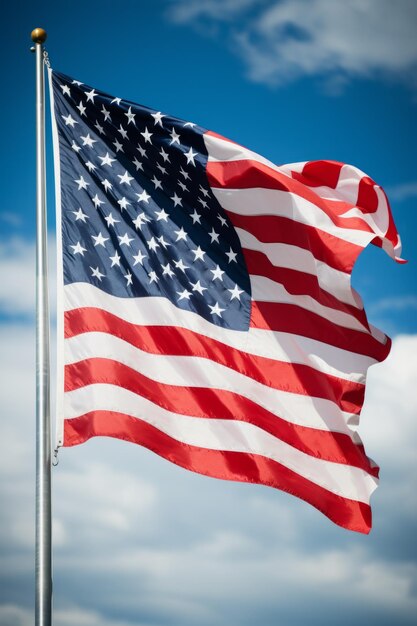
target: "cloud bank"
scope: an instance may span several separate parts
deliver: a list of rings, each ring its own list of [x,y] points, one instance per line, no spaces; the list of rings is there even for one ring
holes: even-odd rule
[[[412,0],[399,0],[396,4],[389,0],[348,0],[344,3],[331,0],[279,0],[270,1],[256,0],[182,0],[170,3],[167,16],[177,24],[188,24],[198,27],[201,33],[217,34],[218,38],[229,43],[230,48],[244,61],[248,78],[252,81],[272,86],[282,85],[304,77],[317,77],[326,81],[329,88],[336,90],[354,78],[399,80],[416,88],[417,48],[416,28],[417,22],[417,4]]]

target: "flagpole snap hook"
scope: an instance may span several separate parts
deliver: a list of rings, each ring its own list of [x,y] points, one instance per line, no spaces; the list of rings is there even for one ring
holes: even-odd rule
[[[43,60],[45,65],[49,68],[50,68],[50,62],[48,52],[45,50],[43,50]]]
[[[59,460],[58,455],[59,449],[58,447],[54,449],[53,454],[52,466],[55,467],[59,464]]]

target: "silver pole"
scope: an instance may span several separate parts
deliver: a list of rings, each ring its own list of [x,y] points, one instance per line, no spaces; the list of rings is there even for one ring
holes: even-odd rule
[[[36,592],[35,603],[35,626],[51,626],[52,622],[51,503],[51,436],[50,413],[50,368],[49,345],[49,315],[47,269],[47,230],[45,176],[44,79],[43,44],[46,39],[46,32],[38,27],[32,33],[32,39],[35,43],[36,61],[36,177],[37,184],[36,217],[37,230],[36,237],[36,538],[35,561]]]

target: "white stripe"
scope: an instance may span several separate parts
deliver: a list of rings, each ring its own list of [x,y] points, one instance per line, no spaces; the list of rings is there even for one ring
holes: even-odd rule
[[[335,296],[336,298],[357,308],[362,308],[361,303],[351,289],[351,278],[349,273],[343,272],[335,269],[323,262],[316,259],[311,251],[293,245],[281,243],[266,243],[259,240],[252,234],[247,231],[240,228],[235,228],[240,240],[242,248],[262,252],[274,266],[291,269],[309,274],[317,277],[317,281],[322,289]]]
[[[66,393],[66,412],[69,418],[74,418],[92,410],[116,411],[139,418],[152,425],[181,443],[213,450],[224,450],[252,454],[258,454],[276,461],[284,465],[301,476],[340,496],[367,503],[371,494],[377,486],[377,480],[362,469],[315,458],[296,449],[259,428],[249,423],[226,420],[189,417],[172,413],[129,391],[112,385],[97,384]]]
[[[178,308],[165,298],[146,297],[140,298],[120,298],[111,295],[88,283],[75,283],[65,286],[65,309],[69,310],[86,307],[98,307],[130,323],[138,325],[175,326],[193,331],[231,347],[248,353],[273,359],[278,361],[298,363],[308,365],[326,373],[357,382],[364,382],[368,367],[377,361],[365,355],[357,354],[316,340],[288,333],[250,328],[248,332],[227,330],[210,323],[195,313]]]
[[[253,301],[269,302],[289,304],[299,307],[314,313],[326,319],[332,323],[345,328],[361,331],[369,335],[368,329],[350,314],[323,305],[308,295],[294,295],[288,292],[283,285],[263,276],[250,275]]]
[[[222,207],[229,212],[241,215],[256,216],[270,215],[284,217],[314,227],[330,234],[342,240],[359,246],[364,247],[374,238],[376,234],[354,229],[343,228],[335,225],[328,215],[316,205],[295,193],[279,190],[262,188],[232,189],[212,188],[213,193]]]
[[[124,364],[148,378],[164,384],[182,387],[195,387],[210,388],[228,391],[243,396],[276,415],[294,424],[318,429],[345,433],[352,437],[352,432],[348,425],[351,417],[358,417],[342,411],[333,401],[325,399],[274,389],[223,365],[202,357],[175,356],[152,354],[145,352],[117,337],[106,333],[91,332],[76,336],[66,340],[66,363],[70,364],[91,358],[111,359]]]
[[[242,160],[253,160],[264,164],[275,170],[280,171],[280,168],[275,165],[274,163],[262,156],[238,144],[230,142],[225,139],[205,133],[203,136],[209,157],[208,160],[212,162],[237,161]]]

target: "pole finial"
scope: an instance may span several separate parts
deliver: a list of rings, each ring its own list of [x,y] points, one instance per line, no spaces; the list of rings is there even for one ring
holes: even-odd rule
[[[47,34],[45,30],[41,28],[36,28],[32,31],[31,35],[32,41],[37,44],[42,44],[46,41],[47,37]]]

